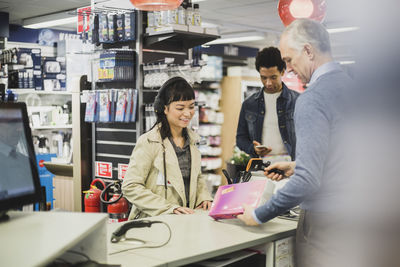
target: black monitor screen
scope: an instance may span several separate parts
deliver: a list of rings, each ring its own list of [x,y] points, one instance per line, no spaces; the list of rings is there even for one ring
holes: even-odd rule
[[[23,205],[38,202],[40,199],[40,184],[36,160],[29,123],[26,106],[24,103],[0,103],[0,195],[0,212],[19,207]]]

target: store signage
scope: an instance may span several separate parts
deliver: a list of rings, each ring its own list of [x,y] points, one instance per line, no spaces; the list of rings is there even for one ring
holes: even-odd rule
[[[201,46],[200,48],[202,53],[210,55],[221,56],[236,57],[246,59],[250,57],[256,57],[257,54],[259,50],[258,48],[249,47],[234,45],[230,45],[219,44],[215,45],[211,45],[206,47]]]
[[[76,34],[71,33],[67,33],[61,32],[59,34],[59,38],[57,38],[61,41],[62,40],[76,40],[81,39],[81,36]]]
[[[87,7],[78,8],[77,10],[78,18],[77,29],[77,33],[79,33],[88,32],[90,27],[90,22],[91,6],[87,6]]]
[[[224,55],[231,56],[238,56],[239,54],[239,48],[231,45],[227,46],[224,46]]]
[[[118,179],[124,179],[127,168],[128,168],[128,164],[118,164]]]
[[[95,176],[98,177],[108,178],[112,179],[112,163],[107,162],[103,162],[97,161],[95,163]]]

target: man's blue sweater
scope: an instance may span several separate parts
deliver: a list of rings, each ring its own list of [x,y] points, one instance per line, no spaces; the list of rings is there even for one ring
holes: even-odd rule
[[[296,166],[294,175],[290,177],[288,182],[264,205],[255,210],[256,219],[260,222],[265,222],[300,204],[302,209],[319,212],[332,210],[340,201],[340,195],[344,186],[345,177],[338,175],[337,168],[341,155],[336,146],[340,138],[338,137],[339,123],[342,119],[346,95],[351,86],[351,80],[344,72],[339,65],[332,61],[321,66],[313,73],[309,86],[304,93],[299,96],[295,110],[295,126],[297,142],[296,147]]]

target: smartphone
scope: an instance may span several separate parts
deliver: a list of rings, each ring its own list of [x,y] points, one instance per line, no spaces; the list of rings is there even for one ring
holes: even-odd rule
[[[268,149],[268,147],[264,145],[259,145],[255,147],[257,148],[261,148]]]

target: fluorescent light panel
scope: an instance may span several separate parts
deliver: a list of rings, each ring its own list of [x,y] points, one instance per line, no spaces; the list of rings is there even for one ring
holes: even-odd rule
[[[71,17],[67,18],[59,19],[47,21],[36,23],[25,25],[22,27],[36,29],[43,28],[47,28],[56,26],[69,24],[78,22],[76,17]]]
[[[72,15],[68,14],[68,11],[64,11],[62,12],[54,13],[40,16],[26,19],[23,20],[23,27],[30,28],[38,29],[39,28],[48,28],[56,26],[65,25],[75,23],[76,25],[77,21],[77,16]],[[76,10],[72,10],[70,11],[74,11]]]
[[[220,39],[217,39],[207,43],[205,44],[208,45],[220,44],[233,43],[246,42],[262,40],[265,39],[265,35],[261,33],[255,32],[245,32],[241,33],[235,33],[222,35]]]

